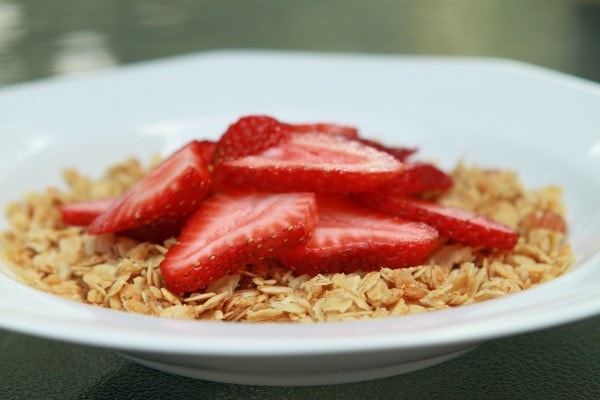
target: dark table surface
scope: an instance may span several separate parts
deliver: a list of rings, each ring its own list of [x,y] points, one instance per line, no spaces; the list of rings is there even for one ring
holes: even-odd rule
[[[414,0],[336,1],[332,0],[158,1],[0,0],[0,87],[61,75],[88,73],[124,64],[214,49],[280,49],[369,53],[486,56],[516,59],[578,76],[596,82],[600,82],[600,1],[594,0],[444,0],[418,1]],[[0,330],[0,399],[35,399],[200,398],[303,399],[308,398],[353,399],[371,398],[384,399],[474,398],[491,399],[525,398],[530,399],[600,399],[600,317],[593,317],[576,323],[489,342],[454,360],[431,368],[396,377],[352,384],[308,387],[255,387],[215,383],[174,376],[141,367],[109,351],[53,341]]]

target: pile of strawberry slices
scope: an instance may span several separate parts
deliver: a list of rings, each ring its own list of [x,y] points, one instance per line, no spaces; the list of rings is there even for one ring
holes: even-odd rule
[[[353,127],[330,124],[288,124],[267,116],[246,116],[233,123],[218,141],[192,141],[166,159],[150,173],[119,198],[61,205],[62,220],[67,224],[87,226],[87,233],[94,235],[112,232],[141,240],[159,242],[175,235],[177,243],[170,247],[160,267],[168,288],[178,295],[197,291],[228,274],[241,272],[250,265],[273,260],[297,272],[310,274],[377,270],[383,267],[399,268],[423,264],[442,242],[450,240],[476,247],[503,250],[511,250],[519,237],[511,228],[473,213],[445,207],[432,200],[452,187],[452,178],[432,164],[409,160],[415,149],[390,147],[361,137]]]

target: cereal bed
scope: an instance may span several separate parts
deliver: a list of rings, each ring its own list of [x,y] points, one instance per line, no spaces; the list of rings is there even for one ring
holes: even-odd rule
[[[118,196],[146,173],[146,169],[139,161],[131,159],[109,169],[103,177],[93,180],[72,169],[63,172],[68,189],[49,188],[44,193],[32,193],[6,207],[6,215],[11,229],[0,234],[0,250],[16,275],[25,283],[43,291],[86,303],[128,312],[164,317],[225,321],[273,322],[284,321],[311,322],[368,319],[419,313],[470,304],[511,294],[551,280],[567,272],[575,259],[566,239],[561,189],[556,186],[526,191],[512,171],[485,170],[460,164],[451,172],[455,182],[454,188],[440,199],[441,203],[486,215],[518,230],[520,238],[514,251],[506,253],[485,251],[450,243],[441,247],[426,265],[397,270],[386,268],[368,273],[298,276],[276,265],[255,265],[241,275],[225,277],[199,293],[193,293],[186,297],[174,296],[165,286],[159,267],[164,254],[176,239],[170,239],[159,245],[108,234],[94,237],[85,234],[81,228],[63,225],[57,205],[74,201]]]

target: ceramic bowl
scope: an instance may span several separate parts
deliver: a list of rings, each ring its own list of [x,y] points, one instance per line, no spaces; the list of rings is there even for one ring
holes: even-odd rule
[[[575,268],[566,275],[532,289],[495,300],[426,314],[356,322],[308,324],[249,324],[185,321],[132,315],[76,303],[37,291],[17,282],[5,264],[0,265],[0,327],[32,335],[114,350],[144,365],[177,374],[224,382],[271,385],[302,385],[350,382],[399,374],[443,362],[489,340],[567,323],[600,313],[600,87],[596,84],[525,64],[497,59],[420,57],[237,51],[207,53],[114,69],[92,75],[63,78],[12,86],[0,91],[0,137],[0,204],[4,205],[30,191],[60,184],[60,169],[71,165],[94,176],[111,164],[131,155],[147,158],[157,152],[169,153],[190,138],[216,138],[238,116],[254,113],[269,114],[288,121],[334,121],[358,126],[363,134],[389,143],[420,147],[420,157],[434,159],[448,169],[460,160],[477,165],[516,170],[527,187],[556,184],[564,188],[571,242],[577,257]]]

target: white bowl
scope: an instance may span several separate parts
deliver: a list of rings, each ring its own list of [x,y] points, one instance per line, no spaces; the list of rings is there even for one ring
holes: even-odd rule
[[[169,152],[190,138],[216,138],[228,124],[244,114],[265,113],[290,121],[333,121],[357,125],[366,134],[394,143],[420,147],[420,157],[436,159],[448,168],[462,158],[471,163],[517,170],[528,187],[556,183],[565,188],[571,242],[577,255],[576,270],[536,288],[496,300],[428,314],[359,322],[310,324],[234,324],[163,319],[126,314],[68,301],[32,289],[14,280],[7,266],[0,263],[0,327],[43,337],[112,349],[151,367],[183,375],[225,382],[272,385],[341,383],[394,375],[442,362],[490,339],[558,325],[600,313],[600,87],[596,84],[524,64],[494,59],[410,57],[231,51],[216,52],[117,69],[90,76],[58,79],[15,86],[0,91],[0,136],[0,205],[21,197],[25,192],[59,184],[61,168],[71,165],[95,175],[110,164],[133,154],[144,158],[159,151]]]

